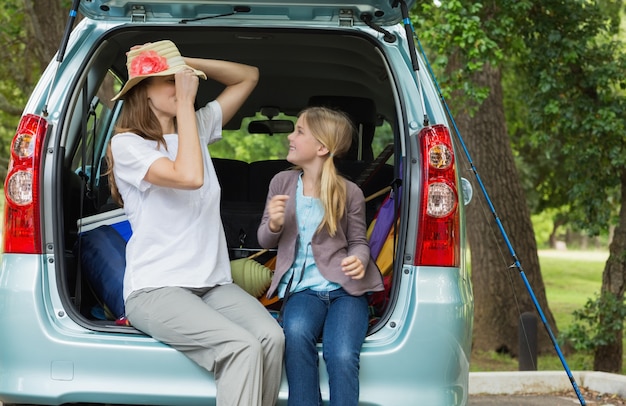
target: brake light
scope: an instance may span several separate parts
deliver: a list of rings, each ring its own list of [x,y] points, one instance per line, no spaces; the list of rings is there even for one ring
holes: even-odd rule
[[[31,114],[27,114],[21,119],[11,145],[11,155],[7,175],[4,186],[6,200],[3,231],[4,236],[3,249],[5,253],[42,253],[40,224],[39,195],[39,172],[43,139],[47,130],[47,122],[44,118]]]
[[[460,250],[460,224],[458,208],[458,194],[454,155],[449,129],[443,125],[434,125],[422,129],[418,135],[424,163],[422,179],[423,183],[422,193],[420,201],[419,224],[419,232],[416,248],[415,265],[442,266],[459,266]]]

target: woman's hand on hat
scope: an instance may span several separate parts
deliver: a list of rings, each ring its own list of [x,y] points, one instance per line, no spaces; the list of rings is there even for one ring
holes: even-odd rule
[[[350,277],[353,279],[362,279],[365,274],[365,269],[360,259],[353,255],[347,257],[343,259],[341,263],[342,269],[345,275]]]
[[[199,83],[199,79],[193,70],[189,69],[183,69],[175,74],[176,97],[178,101],[184,101],[191,102],[192,105],[195,101],[195,100]]]

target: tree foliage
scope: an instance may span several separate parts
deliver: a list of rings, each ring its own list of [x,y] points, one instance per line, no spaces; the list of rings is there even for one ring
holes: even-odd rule
[[[468,109],[473,112],[488,95],[487,88],[479,87],[469,79],[473,73],[480,72],[486,65],[497,67],[505,65],[515,55],[519,53],[522,45],[516,32],[521,20],[531,6],[531,1],[501,1],[490,3],[457,0],[445,1],[438,5],[429,0],[425,0],[417,4],[414,22],[418,36],[426,44],[430,54],[435,56],[432,64],[442,86],[442,91],[445,98],[450,98],[452,90],[462,90],[463,102],[469,104]],[[451,57],[462,57],[462,62],[457,64],[459,68],[446,73],[446,68]]]
[[[26,102],[43,71],[55,53],[60,43],[69,8],[69,1],[47,0],[4,0],[0,5],[0,59],[7,62],[0,65],[0,158],[0,164],[2,179],[4,179],[11,140]]]
[[[25,22],[26,18],[23,9],[17,0],[7,0],[0,5],[0,52],[0,58],[4,61],[12,61],[12,63],[4,63],[0,65],[0,101],[0,156],[8,158],[10,141],[27,98],[32,87],[33,77],[40,73],[40,67],[29,58],[21,58],[17,55],[25,55],[27,50]],[[6,169],[6,161],[2,161],[3,170]]]
[[[433,50],[439,55],[436,62],[460,67],[443,78],[450,89],[463,89],[471,104],[481,105],[482,89],[466,84],[473,73],[495,64],[501,68],[504,89],[507,123],[523,185],[527,191],[529,206],[537,213],[550,209],[559,215],[558,222],[568,222],[595,235],[606,229],[613,222],[618,224],[603,277],[602,293],[611,293],[621,302],[626,288],[626,229],[624,193],[626,189],[626,156],[624,152],[624,94],[626,69],[623,38],[619,30],[624,3],[616,0],[524,1],[467,2],[455,0],[443,2],[438,8],[427,2],[422,4],[421,21],[424,27],[420,34],[439,46]],[[621,328],[609,342],[620,347],[608,345],[596,350],[595,368],[612,370],[616,365],[601,362],[611,354],[621,353]],[[600,315],[598,323],[611,323],[617,316]],[[461,54],[462,63],[446,60]]]
[[[596,234],[607,228],[619,207],[620,174],[626,163],[624,138],[625,122],[626,57],[623,41],[618,37],[622,2],[612,1],[556,1],[537,2],[530,11],[530,22],[522,32],[526,48],[523,58],[517,62],[518,71],[523,73],[524,81],[517,86],[515,94],[528,100],[525,115],[516,117],[517,123],[524,123],[514,135],[513,139],[525,164],[536,168],[534,186],[537,192],[536,211],[568,205],[568,218],[578,227]]]
[[[624,133],[626,121],[624,110],[626,106],[626,47],[620,33],[620,17],[623,13],[624,3],[620,1],[580,0],[563,2],[551,0],[536,3],[530,11],[531,23],[524,27],[523,36],[526,47],[524,58],[518,65],[526,81],[523,90],[528,99],[527,127],[518,132],[516,141],[526,162],[539,162],[537,184],[539,209],[567,207],[566,219],[578,228],[597,234],[608,229],[611,224],[617,223],[608,261],[604,267],[601,298],[614,298],[615,303],[623,303],[626,287],[626,209],[626,162]],[[597,313],[597,331],[604,332],[596,336],[595,345],[594,369],[612,372],[621,372],[622,358],[623,312],[618,311],[619,307],[603,306]]]
[[[560,338],[563,343],[567,343],[573,346],[576,350],[585,351],[592,351],[599,346],[612,345],[616,344],[616,333],[623,329],[624,320],[626,317],[626,305],[623,300],[620,300],[611,293],[605,292],[597,295],[593,298],[588,299],[583,308],[575,310],[572,315],[575,321],[564,333]]]

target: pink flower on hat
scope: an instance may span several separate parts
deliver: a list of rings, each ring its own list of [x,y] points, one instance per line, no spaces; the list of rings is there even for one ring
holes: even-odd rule
[[[131,77],[148,75],[158,73],[167,70],[169,66],[166,58],[160,55],[156,52],[152,50],[147,50],[142,52],[133,59],[129,71]]]

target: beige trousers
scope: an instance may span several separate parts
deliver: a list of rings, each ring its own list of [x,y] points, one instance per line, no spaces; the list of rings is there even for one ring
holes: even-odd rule
[[[132,293],[126,302],[126,316],[134,327],[180,351],[203,368],[214,373],[217,390],[217,406],[274,406],[278,398],[283,364],[284,338],[282,328],[257,299],[251,296],[234,283],[201,290],[172,287],[145,289]]]

